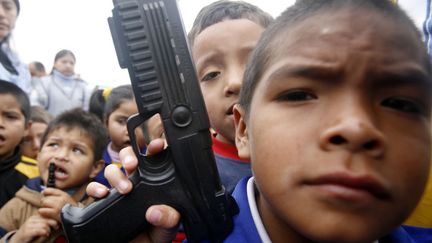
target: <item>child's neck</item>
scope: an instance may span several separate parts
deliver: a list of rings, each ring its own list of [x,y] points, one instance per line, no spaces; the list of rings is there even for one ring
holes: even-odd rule
[[[235,146],[235,142],[232,140],[226,138],[220,134],[218,133],[217,132],[214,136],[216,140],[217,140],[221,142]]]

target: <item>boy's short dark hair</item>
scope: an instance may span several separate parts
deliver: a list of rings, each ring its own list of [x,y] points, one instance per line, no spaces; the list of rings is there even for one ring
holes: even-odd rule
[[[30,116],[30,103],[28,95],[20,88],[16,85],[10,82],[2,80],[0,80],[0,94],[9,94],[15,97],[17,101],[20,105],[21,107],[21,111],[23,114],[25,118],[25,123],[29,122]]]
[[[50,122],[43,135],[41,139],[41,148],[46,141],[49,135],[55,130],[62,128],[69,128],[67,129],[77,128],[84,132],[93,141],[94,161],[102,159],[103,152],[108,144],[108,135],[105,127],[98,117],[92,114],[85,111],[80,108],[76,108],[65,111],[57,116]]]
[[[90,97],[89,106],[89,112],[96,115],[99,118],[103,121],[104,113],[105,102],[105,98],[103,95],[104,90],[102,89],[95,89],[92,93]]]
[[[40,106],[31,106],[31,111],[30,120],[33,122],[48,124],[53,118],[53,116],[44,108]]]
[[[205,29],[210,26],[224,20],[231,19],[248,19],[260,25],[265,28],[273,21],[273,17],[256,6],[246,2],[242,1],[219,0],[208,5],[201,9],[194,21],[193,26],[191,30],[188,35],[189,46],[193,46],[195,38]]]
[[[104,113],[104,119],[107,121],[112,112],[113,112],[126,100],[133,100],[134,96],[133,91],[131,85],[122,85],[113,89],[109,95],[105,104]]]
[[[421,44],[422,40],[422,35],[416,26],[407,14],[389,0],[366,0],[362,1],[356,0],[297,0],[295,4],[283,12],[263,33],[261,38],[253,52],[245,71],[243,83],[240,93],[239,103],[244,109],[247,115],[250,107],[250,103],[255,89],[264,71],[268,68],[268,64],[277,51],[278,46],[276,43],[277,37],[286,33],[295,26],[319,12],[330,10],[345,9],[352,9],[352,11],[358,11],[358,9],[365,9],[369,11],[377,12],[391,19],[401,28],[406,28],[411,29]],[[424,60],[424,64],[429,73],[431,73],[431,65],[429,57],[425,53]]]
[[[46,72],[45,67],[41,62],[37,61],[34,61],[30,64],[33,64],[35,68],[37,71],[45,73]]]

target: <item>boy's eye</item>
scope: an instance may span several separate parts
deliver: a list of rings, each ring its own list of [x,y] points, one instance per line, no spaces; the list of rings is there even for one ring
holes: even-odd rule
[[[73,148],[72,152],[73,150],[73,154],[74,153],[79,155],[84,154],[83,150],[79,148]]]
[[[214,79],[220,75],[220,72],[212,72],[208,73],[205,75],[204,76],[202,79],[202,81],[208,81]]]
[[[32,140],[33,139],[29,136],[25,136],[27,137],[24,137],[22,142],[25,144],[30,144]]]
[[[117,123],[119,123],[121,125],[126,125],[127,121],[127,118],[119,118],[118,120],[117,118]]]
[[[416,113],[422,113],[424,109],[422,107],[419,103],[405,98],[401,98],[393,97],[392,98],[388,98],[382,101],[381,104],[382,105],[402,112],[418,114]]]
[[[298,102],[316,99],[318,98],[316,95],[310,92],[302,90],[293,90],[284,93],[278,96],[277,100],[281,101]]]
[[[57,143],[51,142],[53,143],[48,143],[47,145],[48,147],[57,148],[59,147],[58,143]]]
[[[16,120],[20,118],[19,115],[18,115],[14,113],[6,113],[5,115],[5,119],[6,118],[9,120]]]

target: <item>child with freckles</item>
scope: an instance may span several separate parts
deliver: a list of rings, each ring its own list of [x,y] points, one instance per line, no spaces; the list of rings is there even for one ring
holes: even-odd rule
[[[101,121],[95,116],[78,108],[61,113],[49,124],[41,140],[41,149],[38,155],[38,165],[41,176],[29,180],[0,211],[0,228],[8,233],[0,240],[2,242],[58,242],[64,238],[60,223],[60,211],[65,204],[71,204],[77,206],[83,206],[89,204],[93,200],[87,196],[85,189],[102,168],[105,163],[101,160],[103,151],[107,143],[107,132]],[[55,181],[55,188],[47,188],[48,170],[50,163],[54,163],[56,168],[54,173]]]
[[[432,229],[401,226],[415,208],[425,188],[430,167],[431,145],[430,130],[432,99],[432,75],[431,64],[418,30],[403,11],[387,0],[298,0],[295,5],[287,9],[265,30],[254,51],[247,66],[238,104],[234,106],[236,133],[235,140],[240,158],[251,159],[253,177],[241,180],[232,194],[241,210],[234,218],[234,229],[224,242],[432,242]],[[156,242],[169,242],[179,218],[175,210],[164,205],[155,205],[147,210],[146,219],[156,227],[149,229],[138,238]],[[113,170],[108,179],[116,186],[128,180]],[[132,154],[126,150],[123,157],[130,173],[133,169]],[[94,184],[87,190],[93,195],[103,195],[101,188]],[[148,146],[149,151],[156,152],[162,147]],[[128,193],[130,187],[121,193]]]

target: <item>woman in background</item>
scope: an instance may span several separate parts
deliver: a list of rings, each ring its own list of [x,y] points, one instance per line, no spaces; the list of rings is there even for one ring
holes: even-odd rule
[[[32,105],[39,105],[43,107],[51,114],[55,116],[63,111],[73,108],[80,107],[88,111],[89,99],[91,94],[91,90],[88,86],[86,82],[81,79],[76,77],[74,69],[76,61],[75,55],[69,50],[64,49],[58,52],[55,57],[53,68],[50,75],[43,77],[36,83],[31,96],[32,100]]]
[[[0,0],[0,79],[14,83],[26,92],[29,93],[31,88],[30,82],[31,76],[27,65],[21,61],[16,53],[11,49],[10,40],[20,9],[20,5],[18,0]]]

